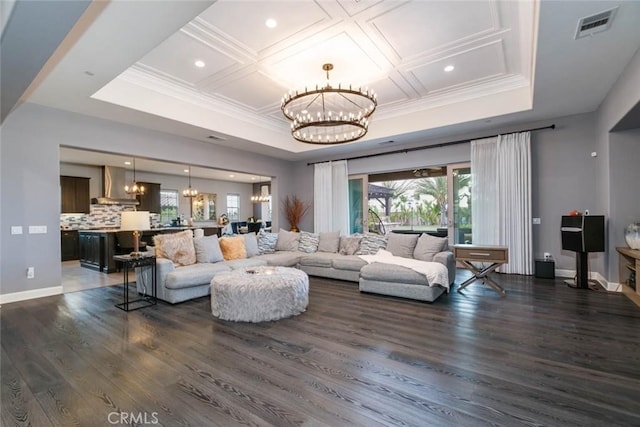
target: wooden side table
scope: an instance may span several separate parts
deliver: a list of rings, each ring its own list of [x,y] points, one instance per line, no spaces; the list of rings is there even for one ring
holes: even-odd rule
[[[459,286],[457,290],[459,292],[469,285],[477,280],[481,280],[502,296],[506,294],[505,290],[489,277],[489,274],[502,265],[508,262],[508,247],[501,246],[464,244],[454,245],[454,255],[457,261],[459,261],[475,275],[468,279]],[[490,266],[478,268],[471,262],[491,263]]]
[[[640,250],[636,250],[626,247],[617,247],[616,249],[619,254],[619,281],[622,285],[622,292],[637,305],[640,306],[640,290],[638,274],[640,270]],[[635,279],[635,283],[630,283],[632,272]]]
[[[131,311],[157,304],[157,290],[156,267],[156,256],[140,256],[134,257],[130,255],[115,255],[114,261],[122,263],[123,271],[123,275],[124,299],[123,303],[116,304],[115,306],[125,311]],[[137,299],[129,300],[129,270],[138,267],[146,267],[152,269],[152,274],[151,295],[147,295]]]

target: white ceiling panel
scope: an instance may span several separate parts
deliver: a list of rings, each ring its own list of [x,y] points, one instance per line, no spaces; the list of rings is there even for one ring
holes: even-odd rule
[[[501,41],[497,41],[444,59],[425,64],[412,70],[413,74],[430,93],[465,84],[471,85],[491,77],[506,75],[506,65]],[[452,65],[456,68],[450,72],[445,72],[444,67]]]
[[[270,106],[275,103],[279,103],[281,98],[286,91],[284,87],[279,86],[266,76],[258,72],[253,73],[243,76],[215,89],[215,93],[240,103],[255,110],[262,109]]]
[[[179,79],[195,85],[199,81],[209,76],[235,64],[236,62],[220,52],[189,36],[181,31],[173,35],[142,58],[139,62]],[[199,68],[194,65],[196,60],[204,61],[205,67]]]
[[[494,28],[493,2],[477,1],[415,1],[391,10],[375,18],[371,22],[384,38],[394,49],[401,58],[405,58],[438,49],[464,39],[488,32]]]
[[[347,12],[349,16],[354,16],[374,6],[381,4],[384,0],[360,0],[356,1],[352,0],[337,0],[341,7]]]
[[[325,63],[332,63],[335,67],[330,73],[330,81],[334,84],[340,83],[353,84],[354,86],[365,85],[384,77],[385,71],[373,60],[371,55],[363,49],[362,44],[357,42],[357,37],[364,37],[360,34],[352,35],[345,31],[326,39],[320,40],[308,45],[306,49],[299,51],[292,51],[290,55],[268,66],[268,70],[276,81],[286,82],[294,89],[306,86],[313,87],[317,84],[324,84],[326,80],[326,74],[321,67]]]
[[[315,2],[309,1],[245,1],[229,0],[227,1],[219,1],[202,13],[200,17],[232,38],[238,41],[256,53],[288,38],[330,17]],[[278,25],[274,28],[267,28],[266,23],[267,19],[273,19]]]
[[[377,93],[379,101],[379,106],[405,101],[409,100],[409,96],[405,93],[399,85],[390,78],[376,81],[372,88]]]

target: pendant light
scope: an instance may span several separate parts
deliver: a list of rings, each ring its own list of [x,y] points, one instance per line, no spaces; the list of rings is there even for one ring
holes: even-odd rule
[[[195,198],[198,194],[198,190],[191,187],[191,166],[189,166],[188,171],[188,188],[184,189],[182,193],[184,197]]]
[[[259,182],[259,189],[257,194],[252,195],[251,200],[254,203],[261,203],[268,202],[270,196],[268,195],[263,195],[262,192],[261,176],[260,175]]]
[[[129,185],[125,185],[125,191],[127,194],[134,195],[144,195],[145,189],[143,185],[139,185],[136,181],[136,177],[135,156],[133,159],[133,179],[131,184]]]

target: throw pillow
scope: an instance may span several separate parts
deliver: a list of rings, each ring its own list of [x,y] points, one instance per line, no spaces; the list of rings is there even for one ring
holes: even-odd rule
[[[413,258],[424,261],[432,261],[435,254],[443,251],[448,244],[448,238],[441,238],[429,235],[430,234],[423,233],[419,238],[413,253]]]
[[[258,241],[258,246],[260,254],[266,254],[275,252],[276,244],[277,244],[278,234],[269,232],[261,231],[258,235],[257,239]]]
[[[246,252],[246,257],[251,257],[256,256],[260,254],[260,250],[259,250],[257,237],[255,232],[251,232],[243,235]]]
[[[278,239],[275,247],[276,251],[297,251],[299,245],[300,233],[288,231],[280,229],[278,233]]]
[[[340,231],[334,232],[323,232],[319,233],[319,239],[318,252],[322,252],[337,253],[339,249],[340,241]]]
[[[387,242],[386,250],[390,252],[395,256],[407,258],[413,258],[414,254],[414,250],[418,241],[419,235],[415,234],[407,234],[393,233],[393,232],[389,234]]]
[[[319,236],[320,235],[304,231],[301,231],[300,235],[300,239],[298,249],[298,251],[308,253],[313,253],[317,252],[318,248],[319,240]]]
[[[220,262],[224,260],[222,252],[220,248],[219,240],[217,235],[195,238],[194,243],[196,254],[196,259],[198,263],[211,263]]]
[[[196,255],[193,240],[193,234],[190,229],[181,232],[168,234],[161,234],[154,236],[154,244],[156,248],[156,256],[159,258],[165,258],[170,260],[175,264],[184,266],[196,263]]]
[[[241,236],[236,236],[232,237],[224,237],[219,240],[220,246],[223,256],[225,260],[242,259],[246,258],[246,251],[244,242],[244,238]]]
[[[342,255],[354,255],[360,247],[360,242],[362,239],[362,235],[354,235],[352,236],[344,236],[340,238],[340,242],[339,253]]]
[[[360,248],[356,251],[355,255],[373,255],[377,253],[379,249],[385,249],[387,244],[387,240],[386,236],[379,235],[375,234],[370,234],[365,234],[360,243]]]

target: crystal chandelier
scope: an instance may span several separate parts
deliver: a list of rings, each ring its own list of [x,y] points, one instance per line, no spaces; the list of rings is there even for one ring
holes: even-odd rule
[[[338,85],[336,89],[329,83],[329,73],[333,68],[333,64],[328,63],[323,65],[322,69],[326,71],[327,79],[326,85],[322,87],[306,88],[302,92],[290,91],[282,97],[281,108],[284,115],[291,121],[291,132],[294,139],[307,143],[325,145],[345,143],[362,138],[368,132],[369,118],[377,107],[377,95],[370,89],[366,87],[355,88]]]
[[[257,194],[252,195],[251,200],[254,203],[261,203],[268,202],[270,199],[270,195],[266,194],[266,195],[262,194],[262,189],[261,178],[260,176],[259,186],[259,190]]]
[[[139,185],[136,181],[136,177],[135,158],[133,158],[133,179],[131,184],[129,185],[125,185],[125,191],[127,194],[134,195],[144,195],[145,189],[143,185]]]
[[[198,193],[197,189],[192,188],[191,183],[191,166],[189,166],[188,173],[188,188],[183,190],[182,193],[184,197],[188,197],[191,198],[195,197],[199,194]]]

